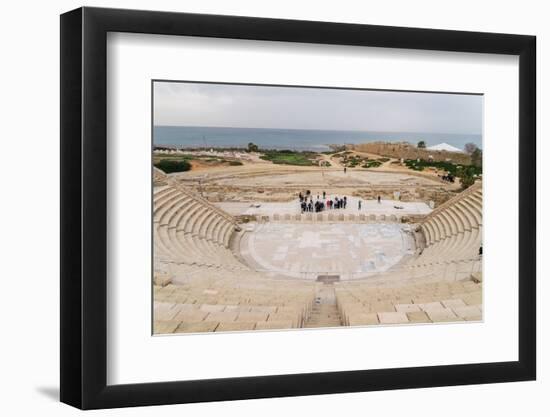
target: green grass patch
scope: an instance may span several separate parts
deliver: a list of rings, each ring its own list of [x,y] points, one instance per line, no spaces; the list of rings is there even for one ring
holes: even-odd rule
[[[311,166],[318,165],[318,162],[316,160],[317,153],[311,152],[300,152],[288,150],[267,150],[263,152],[262,150],[263,154],[260,158],[267,161],[270,161],[275,164],[293,165],[302,166]]]
[[[179,154],[153,154],[153,162],[155,166],[161,161],[168,161],[181,162],[183,161],[188,163],[193,160],[197,161],[201,161],[205,162],[209,164],[226,164],[229,166],[239,166],[244,164],[240,161],[231,159],[227,159],[220,157],[205,155]]]
[[[375,160],[368,160],[361,166],[364,168],[374,168],[378,167],[382,165],[382,162]]]
[[[341,163],[345,166],[350,168],[354,168],[361,165],[362,164],[367,162],[368,158],[357,155],[351,154],[353,155],[344,155],[342,158]]]

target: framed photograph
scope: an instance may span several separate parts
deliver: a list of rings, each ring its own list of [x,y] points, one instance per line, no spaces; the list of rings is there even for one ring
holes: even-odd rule
[[[81,8],[61,15],[61,401],[83,409],[182,403],[533,380],[536,375],[536,254],[535,37],[531,36],[227,16],[92,8]]]

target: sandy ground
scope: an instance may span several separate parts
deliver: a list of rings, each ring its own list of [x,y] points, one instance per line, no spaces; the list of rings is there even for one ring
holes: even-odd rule
[[[319,181],[318,175],[326,176],[326,181],[337,180],[368,182],[374,185],[393,183],[399,183],[403,180],[408,181],[416,181],[420,185],[438,184],[451,188],[458,188],[458,184],[449,184],[440,180],[435,171],[429,171],[421,172],[413,171],[404,166],[392,164],[397,159],[391,159],[377,168],[366,169],[362,168],[348,168],[346,175],[338,159],[328,155],[321,154],[322,159],[332,162],[332,167],[305,167],[273,164],[268,161],[261,160],[257,154],[251,154],[250,160],[241,160],[243,166],[230,166],[226,164],[214,165],[205,163],[201,161],[193,161],[193,170],[177,174],[172,174],[184,180],[222,181],[225,175],[227,182],[231,182],[237,178],[255,177],[254,185],[271,185],[275,182],[285,185],[287,183],[297,183],[290,177],[287,182],[283,177],[276,178],[271,176],[293,173],[308,174],[300,179],[300,183]],[[356,154],[374,159],[379,158],[379,155],[356,152]],[[322,179],[321,183],[328,183]],[[251,185],[248,181],[246,185]]]
[[[192,171],[169,175],[181,181],[183,185],[191,187],[212,202],[289,202],[295,199],[299,192],[310,190],[315,195],[324,191],[331,195],[344,195],[366,199],[372,199],[379,195],[385,199],[394,199],[393,192],[400,192],[403,201],[421,201],[426,202],[432,200],[439,204],[451,197],[460,187],[459,183],[451,184],[442,181],[433,173],[421,173],[391,164],[391,159],[378,168],[365,169],[360,167],[343,169],[330,155],[321,154],[323,159],[330,160],[332,167],[306,167],[274,164],[260,159],[258,154],[249,154],[246,160],[241,158],[242,166],[194,164]],[[380,156],[362,153],[356,153],[374,159]]]
[[[221,184],[265,186],[272,185],[291,185],[312,184],[329,185],[338,183],[339,187],[347,184],[351,185],[366,184],[372,185],[403,184],[430,185],[444,186],[450,188],[455,188],[456,184],[452,185],[442,181],[435,175],[420,175],[416,172],[408,170],[382,169],[382,167],[374,169],[366,169],[348,168],[345,174],[343,169],[332,167],[328,168],[291,166],[266,163],[246,163],[241,166],[220,166],[188,171],[171,175],[181,180],[190,182],[199,181]],[[249,178],[255,178],[252,183]]]

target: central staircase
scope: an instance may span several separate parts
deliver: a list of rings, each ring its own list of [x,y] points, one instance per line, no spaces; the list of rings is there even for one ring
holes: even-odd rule
[[[337,327],[342,326],[342,322],[340,314],[336,304],[336,297],[333,284],[332,283],[326,283],[319,287],[312,310],[304,326],[306,328],[333,327]]]

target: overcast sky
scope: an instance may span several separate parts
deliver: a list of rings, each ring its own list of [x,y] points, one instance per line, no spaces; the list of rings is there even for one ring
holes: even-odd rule
[[[471,134],[482,134],[482,96],[472,95],[441,94],[355,90],[279,87],[165,82],[154,82],[154,125],[159,126],[194,126],[342,130]]]

